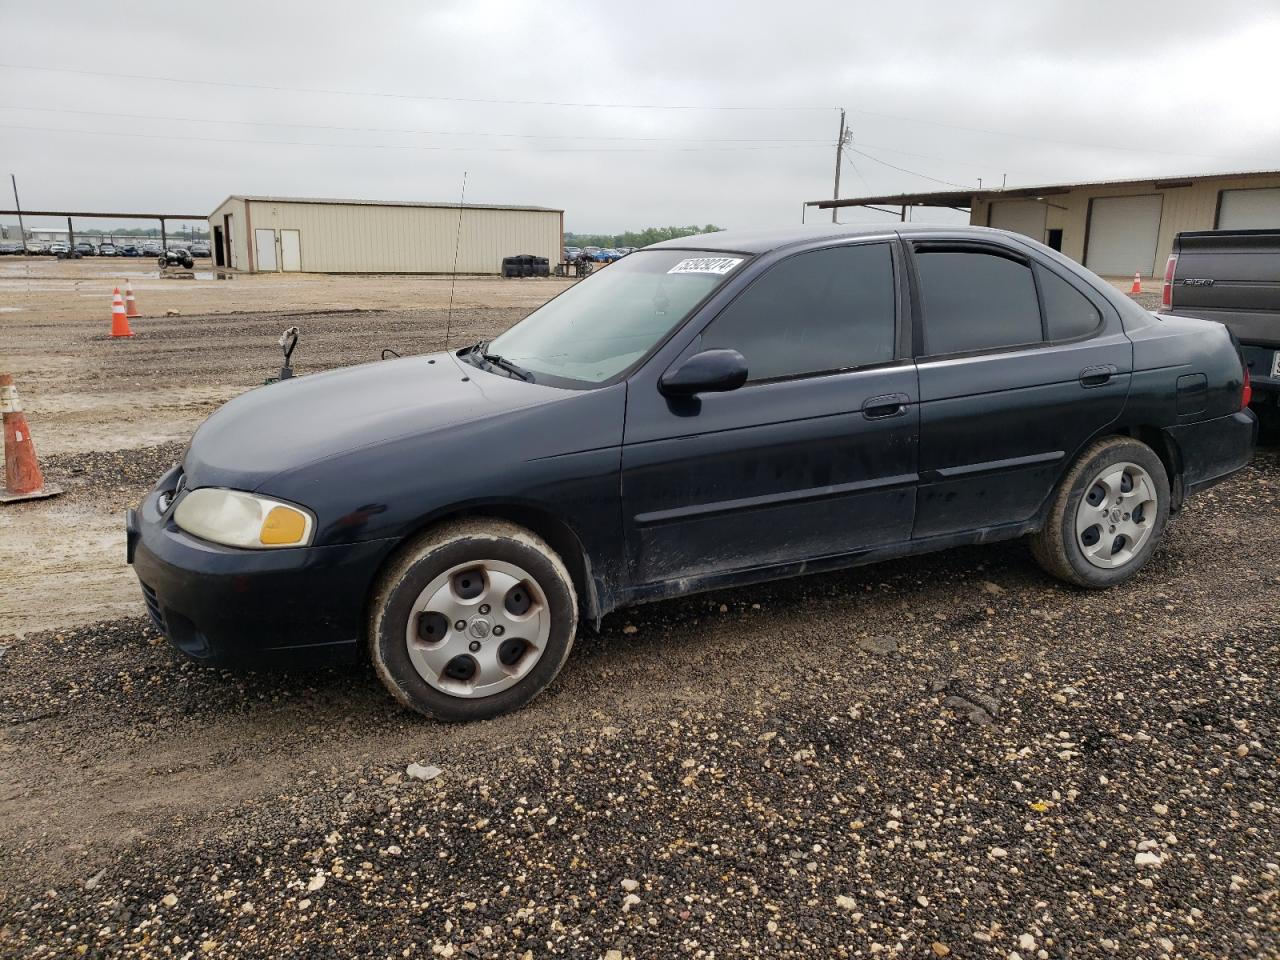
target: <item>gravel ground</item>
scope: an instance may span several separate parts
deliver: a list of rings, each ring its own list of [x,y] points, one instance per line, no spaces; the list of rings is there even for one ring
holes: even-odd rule
[[[397,709],[364,667],[297,675],[217,672],[179,659],[140,618],[25,636],[0,657],[0,955],[20,957],[838,957],[888,953],[912,957],[1275,957],[1280,954],[1279,762],[1280,579],[1273,558],[1280,527],[1280,454],[1267,450],[1238,478],[1195,499],[1171,525],[1164,546],[1136,582],[1101,594],[1067,589],[1038,573],[1022,544],[1002,544],[643,607],[609,618],[601,635],[583,633],[563,676],[545,696],[518,714],[460,728],[430,724]],[[98,461],[69,459],[55,468],[94,475]],[[406,774],[412,763],[436,767],[425,781]]]

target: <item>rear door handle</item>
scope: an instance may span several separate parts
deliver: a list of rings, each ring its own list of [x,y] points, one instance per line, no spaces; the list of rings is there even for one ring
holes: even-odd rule
[[[1110,363],[1085,367],[1079,374],[1079,382],[1085,387],[1094,387],[1104,385],[1118,372],[1118,368]]]
[[[869,398],[863,404],[862,411],[865,418],[869,420],[884,419],[904,415],[911,398],[904,394],[888,394]]]

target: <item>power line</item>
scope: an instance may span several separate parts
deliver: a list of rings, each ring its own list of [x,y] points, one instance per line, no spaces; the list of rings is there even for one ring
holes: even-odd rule
[[[934,182],[967,190],[968,185],[956,183],[951,181],[941,179],[889,163],[870,154],[850,146],[850,151],[889,168]]]
[[[0,128],[57,133],[166,140],[182,140],[213,143],[254,144],[280,146],[431,151],[514,153],[526,152],[567,153],[724,152],[761,151],[799,149],[813,149],[813,144],[781,144],[761,146],[746,145],[725,147],[706,146],[686,147],[677,146],[648,148],[638,147],[502,147],[481,146],[349,143],[270,140],[246,138],[221,138],[171,134],[152,134],[133,132],[76,129],[0,123]],[[825,147],[826,141],[818,141]]]
[[[357,132],[398,133],[446,136],[548,140],[654,142],[732,143],[767,143],[826,144],[828,140],[817,138],[778,138],[762,137],[740,138],[656,137],[604,135],[566,135],[440,130],[408,128],[365,127],[319,124],[310,124],[279,121],[260,121],[142,114],[0,104],[0,109],[30,112],[41,112],[145,120],[155,120],[196,123],[345,131]]]
[[[532,100],[412,94],[382,91],[365,91],[302,87],[111,72],[6,63],[0,63],[0,68],[140,81],[280,92],[365,97],[416,101],[582,108],[753,112],[824,111],[839,108],[811,105],[708,105]],[[1235,159],[1211,154],[1163,150],[1087,141],[1078,141],[943,122],[877,111],[855,109],[848,112],[910,123],[996,136],[1078,147],[1114,150],[1144,154],[1215,159]]]
[[[1032,134],[1010,132],[903,116],[889,113],[861,110],[851,110],[851,112],[910,123],[1011,138],[1029,140],[1068,146],[1115,150],[1140,153],[1225,160],[1232,159],[1217,155],[1162,150],[1085,141],[1076,141],[1045,137]]]
[[[588,102],[425,95],[378,91],[364,91],[288,86],[124,73],[6,63],[0,63],[0,68],[58,73],[107,78],[266,91],[366,97],[437,102],[501,104],[507,105],[573,107],[578,108],[731,111],[826,111],[838,108],[817,106],[731,105],[708,105]]]

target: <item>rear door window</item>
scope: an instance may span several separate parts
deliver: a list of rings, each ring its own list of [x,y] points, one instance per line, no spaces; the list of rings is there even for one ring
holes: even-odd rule
[[[891,248],[887,242],[848,245],[798,254],[776,264],[723,311],[703,333],[703,348],[733,348],[746,358],[750,382],[816,374],[889,362],[895,358],[895,290]]]
[[[998,349],[1041,342],[1043,338],[1040,310],[1035,283],[1029,264],[981,250],[916,250],[915,262],[924,321],[924,351],[926,355],[941,355]]]

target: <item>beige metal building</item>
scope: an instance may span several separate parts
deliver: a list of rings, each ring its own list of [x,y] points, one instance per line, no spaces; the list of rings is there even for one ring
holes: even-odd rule
[[[399,273],[452,273],[457,245],[457,271],[472,274],[500,274],[503,257],[530,253],[558,263],[562,251],[563,211],[544,207],[368,201],[251,196],[230,196],[209,216],[214,264],[250,272]]]
[[[1241,228],[1280,228],[1280,171],[1252,172],[1060,184],[1002,190],[946,191],[809,202],[820,209],[855,206],[889,209],[905,218],[908,207],[947,207],[968,211],[971,224],[1001,228],[1021,233],[1057,249],[1101,275],[1130,277],[1136,272],[1146,277],[1161,276],[1176,233],[1184,231]]]

